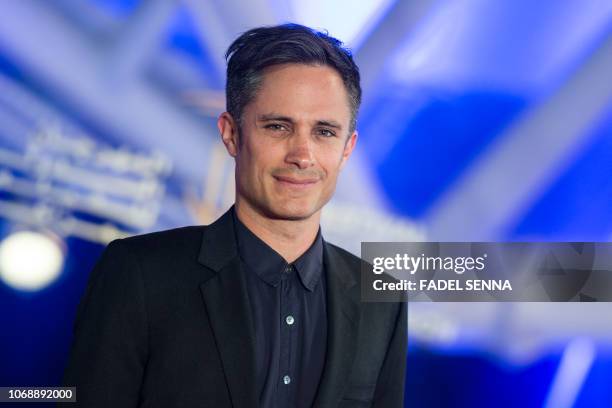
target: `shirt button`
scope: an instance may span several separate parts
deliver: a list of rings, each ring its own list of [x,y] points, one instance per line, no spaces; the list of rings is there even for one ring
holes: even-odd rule
[[[283,382],[286,386],[287,385],[291,382],[291,380],[290,376],[286,375],[283,378]]]
[[[284,270],[285,273],[288,274],[292,271],[292,267],[291,265],[287,265]]]
[[[293,316],[289,315],[290,316],[287,316],[285,320],[288,325],[292,325],[294,322],[295,321]]]

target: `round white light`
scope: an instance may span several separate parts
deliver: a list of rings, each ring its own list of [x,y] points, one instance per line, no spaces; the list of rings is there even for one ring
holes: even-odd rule
[[[6,237],[0,244],[0,278],[8,285],[18,290],[31,291],[39,290],[50,284],[60,275],[64,260],[64,253],[57,241],[46,235],[37,232],[23,231],[14,233]]]

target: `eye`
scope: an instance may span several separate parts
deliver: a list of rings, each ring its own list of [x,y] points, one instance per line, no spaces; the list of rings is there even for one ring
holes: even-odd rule
[[[276,123],[270,123],[272,124],[268,124],[263,128],[275,131],[280,131],[287,130],[286,126],[282,124]]]
[[[325,137],[332,137],[336,136],[335,132],[332,131],[328,129],[323,128],[317,130],[317,135]]]

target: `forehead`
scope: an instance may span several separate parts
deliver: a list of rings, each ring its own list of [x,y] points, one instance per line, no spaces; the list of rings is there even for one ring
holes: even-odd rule
[[[251,104],[254,111],[258,114],[273,112],[298,118],[302,117],[310,119],[315,119],[332,116],[336,119],[348,123],[350,112],[348,94],[341,77],[333,68],[326,66],[295,64],[283,64],[265,68],[261,84]]]

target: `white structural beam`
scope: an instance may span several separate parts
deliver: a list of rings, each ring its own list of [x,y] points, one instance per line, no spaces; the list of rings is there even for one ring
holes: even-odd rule
[[[225,79],[225,52],[233,40],[241,33],[249,29],[259,26],[278,24],[272,9],[270,2],[266,0],[254,0],[246,2],[237,0],[229,0],[220,2],[193,0],[182,0],[189,10],[195,21],[199,41],[207,51],[219,78]]]
[[[49,3],[29,0],[2,2],[0,9],[3,15],[11,16],[0,23],[0,49],[40,84],[70,106],[75,112],[94,121],[112,134],[119,135],[133,146],[149,150],[153,145],[174,161],[176,174],[198,180],[201,176],[205,155],[216,134],[214,130],[205,127],[166,95],[160,92],[143,76],[136,77],[128,84],[119,84],[109,70],[111,63],[96,43],[53,13],[48,12]]]
[[[111,72],[124,83],[129,83],[134,78],[143,73],[153,54],[163,42],[163,38],[167,33],[172,14],[176,10],[177,0],[157,0],[142,3],[131,17],[128,23],[121,32],[121,36],[106,53],[105,59]]]
[[[386,64],[405,38],[416,26],[426,13],[431,10],[434,0],[396,0],[395,4],[387,10],[386,14],[382,17],[377,25],[360,47],[355,56],[356,62],[360,69],[361,77],[361,83],[365,96],[367,97]]]

